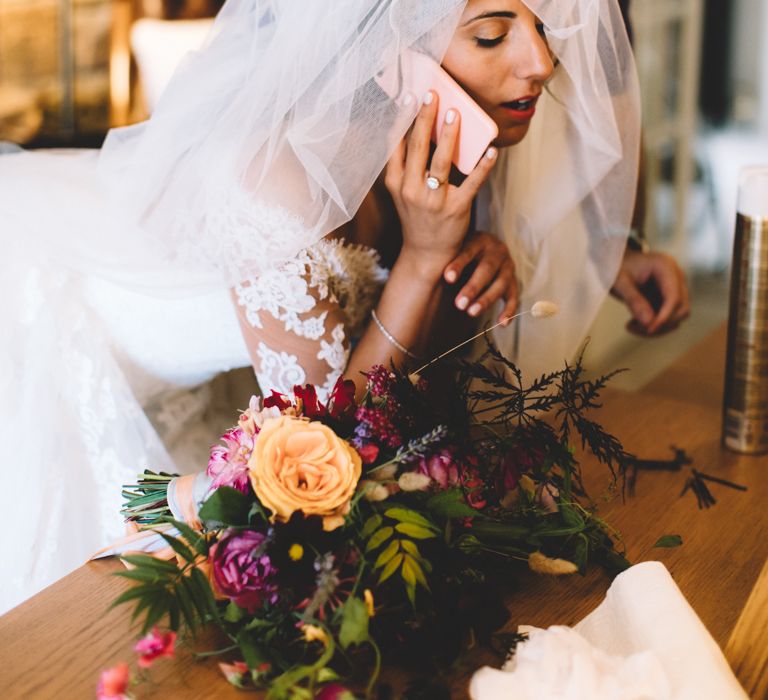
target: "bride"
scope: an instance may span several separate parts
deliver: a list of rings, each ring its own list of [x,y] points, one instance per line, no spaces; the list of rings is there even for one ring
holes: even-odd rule
[[[294,384],[310,381],[327,390],[342,373],[353,380],[373,364],[425,360],[470,333],[468,321],[506,318],[540,298],[554,299],[563,310],[557,322],[530,324],[523,316],[496,337],[529,375],[557,367],[576,350],[605,296],[613,287],[650,334],[685,317],[688,305],[681,273],[668,257],[628,252],[639,148],[639,110],[634,64],[616,0],[335,0],[333,4],[282,0],[228,0],[203,48],[182,62],[149,122],[111,132],[101,152],[17,152],[0,156],[0,322],[0,436],[6,447],[1,612],[80,565],[90,553],[119,535],[119,487],[142,469],[197,472],[205,462],[174,463],[159,435],[185,445],[216,438],[210,426],[189,427],[204,410],[205,384],[222,371],[252,363],[262,390],[289,391]],[[402,69],[402,56],[415,50],[439,62],[498,125],[499,136],[463,182],[452,177],[451,159],[463,116],[449,110],[434,151],[429,144],[440,100],[436,93],[384,92],[377,78]],[[652,277],[661,289],[664,303],[655,311],[638,289]]]

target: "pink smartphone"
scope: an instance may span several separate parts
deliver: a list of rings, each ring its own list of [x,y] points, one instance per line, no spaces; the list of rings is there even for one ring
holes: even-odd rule
[[[430,90],[435,92],[439,99],[438,114],[432,140],[436,143],[440,135],[447,110],[453,108],[460,113],[460,131],[453,162],[459,171],[466,175],[472,171],[498,133],[497,125],[438,63],[428,56],[414,51],[408,51],[403,54],[401,65],[401,75],[395,75],[395,71],[382,73],[377,79],[378,83],[390,96],[412,94],[416,99],[420,99]]]

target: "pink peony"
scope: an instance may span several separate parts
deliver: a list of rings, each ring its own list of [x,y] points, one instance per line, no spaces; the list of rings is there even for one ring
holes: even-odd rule
[[[275,603],[278,597],[277,586],[274,581],[276,570],[267,555],[263,553],[266,536],[262,533],[246,530],[241,532],[230,530],[211,548],[210,559],[212,566],[214,583],[219,592],[252,614],[267,602]]]
[[[130,696],[126,695],[129,682],[129,667],[127,663],[123,662],[111,668],[106,669],[101,672],[97,688],[97,700],[129,700]]]
[[[227,486],[234,488],[244,493],[249,493],[250,485],[248,473],[248,461],[253,451],[254,437],[244,430],[238,427],[227,431],[220,439],[225,444],[212,446],[207,471],[208,475],[213,478],[212,489]]]
[[[155,626],[152,631],[144,637],[135,645],[134,650],[139,654],[138,665],[142,668],[149,668],[156,659],[162,657],[167,657],[172,658],[174,655],[174,646],[176,637],[176,633],[172,631],[161,634]]]

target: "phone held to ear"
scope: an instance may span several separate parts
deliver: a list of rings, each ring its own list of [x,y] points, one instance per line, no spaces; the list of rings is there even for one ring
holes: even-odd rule
[[[441,66],[429,56],[413,51],[405,51],[402,56],[400,67],[400,75],[395,67],[378,75],[377,82],[390,97],[403,97],[409,93],[420,100],[430,89],[438,95],[438,113],[431,140],[436,143],[440,136],[447,111],[452,108],[460,114],[460,124],[459,135],[453,158],[453,163],[459,171],[466,175],[472,171],[498,133],[498,129],[495,123]]]

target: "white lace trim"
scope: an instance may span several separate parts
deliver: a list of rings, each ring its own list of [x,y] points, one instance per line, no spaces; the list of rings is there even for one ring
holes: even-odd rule
[[[317,387],[321,397],[326,397],[345,370],[349,357],[349,338],[361,335],[368,317],[388,276],[388,271],[381,266],[378,253],[373,249],[360,245],[348,245],[340,240],[323,240],[301,251],[296,258],[234,288],[238,304],[244,308],[246,320],[255,328],[264,329],[262,314],[266,312],[282,323],[286,332],[311,341],[319,341],[319,348],[311,354],[327,364],[329,369],[323,385]],[[304,383],[307,377],[305,366],[296,355],[273,349],[262,341],[256,350],[261,364],[255,370],[263,391],[274,389],[284,393],[290,392],[294,385]],[[338,323],[331,329],[325,328],[329,311],[312,314],[321,300],[337,304],[344,317],[344,323]]]

